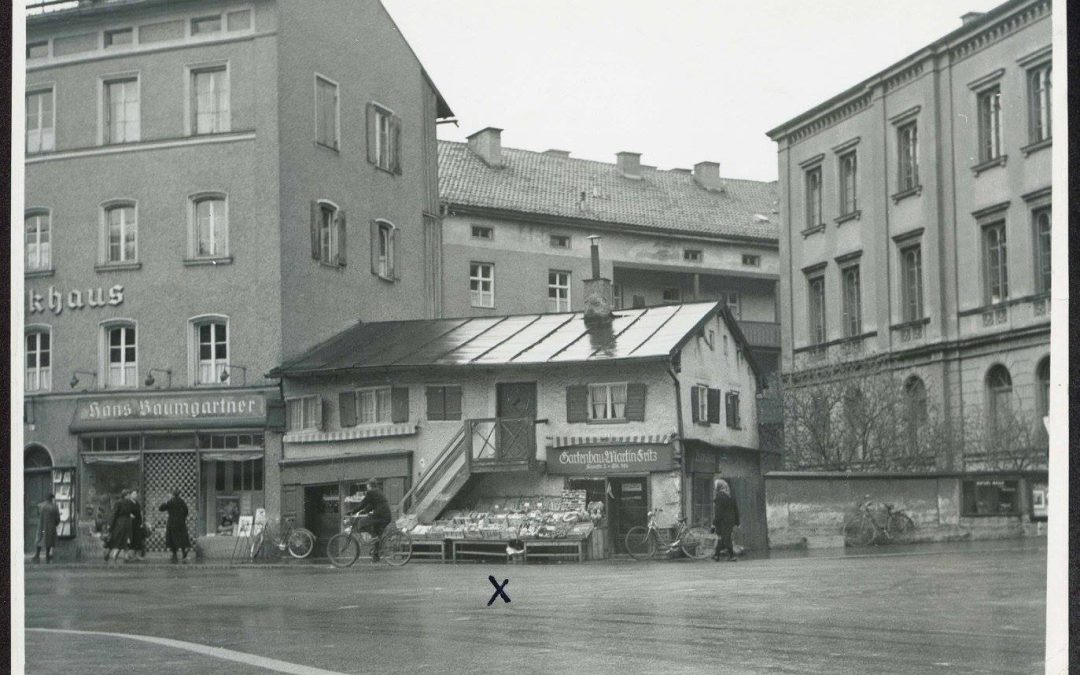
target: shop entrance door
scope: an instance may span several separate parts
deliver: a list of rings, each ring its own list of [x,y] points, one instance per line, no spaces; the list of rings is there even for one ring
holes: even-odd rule
[[[609,481],[611,489],[610,527],[614,542],[614,550],[618,553],[626,553],[625,544],[626,533],[635,526],[647,526],[648,522],[647,478],[611,478]]]
[[[324,551],[329,538],[341,531],[342,514],[341,509],[341,500],[338,483],[309,486],[304,487],[304,526],[316,535],[316,551]]]
[[[531,447],[530,435],[535,434],[533,423],[537,410],[537,391],[535,382],[497,383],[497,409],[496,414],[500,419],[496,434],[497,456],[500,460],[529,460]]]
[[[153,528],[146,542],[148,551],[165,551],[165,525],[166,515],[158,511],[159,506],[171,498],[172,490],[177,490],[190,509],[186,522],[189,534],[196,534],[199,520],[198,500],[199,474],[199,464],[197,455],[194,451],[182,452],[168,452],[156,451],[144,453],[144,488],[142,497],[144,522]]]
[[[45,450],[35,446],[29,449],[24,456],[24,549],[28,552],[34,551],[38,527],[40,523],[40,511],[39,506],[51,491],[52,465],[51,458]]]

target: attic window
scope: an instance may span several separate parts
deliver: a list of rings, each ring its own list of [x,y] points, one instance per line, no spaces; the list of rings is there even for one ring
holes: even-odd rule
[[[699,249],[684,249],[683,256],[685,261],[692,262],[702,262],[703,258],[703,251]]]
[[[471,228],[471,235],[473,239],[489,240],[487,241],[493,240],[493,227],[479,226],[473,225]]]
[[[761,261],[761,256],[753,254],[742,254],[742,265],[747,266],[760,267]]]
[[[550,235],[550,246],[554,248],[569,249],[571,240],[569,236],[563,235]]]

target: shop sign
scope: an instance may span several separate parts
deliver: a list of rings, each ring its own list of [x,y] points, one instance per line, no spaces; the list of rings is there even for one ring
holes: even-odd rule
[[[103,288],[73,289],[65,293],[50,285],[44,296],[32,290],[28,290],[26,307],[29,314],[34,314],[50,311],[59,316],[65,308],[74,311],[85,308],[99,308],[109,306],[117,306],[123,303],[124,298],[122,285],[114,285],[106,292]]]
[[[641,444],[620,446],[585,446],[565,448],[549,448],[547,452],[547,473],[552,474],[585,475],[601,475],[615,473],[633,473],[667,471],[675,469],[674,450],[670,444]]]
[[[234,425],[260,425],[265,423],[267,406],[265,396],[261,393],[246,394],[226,393],[191,393],[182,395],[162,396],[126,396],[79,399],[71,431],[82,431],[94,429],[130,429],[159,428],[165,426],[200,427],[223,423]]]
[[[1031,487],[1032,499],[1032,518],[1046,519],[1048,515],[1048,485],[1044,482],[1034,482]]]

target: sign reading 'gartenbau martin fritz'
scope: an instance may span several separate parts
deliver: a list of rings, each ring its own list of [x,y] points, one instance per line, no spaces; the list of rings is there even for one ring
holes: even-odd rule
[[[97,397],[78,400],[76,414],[71,426],[72,431],[99,429],[197,428],[209,427],[261,425],[265,423],[267,406],[264,394],[211,393],[195,392],[181,395]]]
[[[667,444],[644,444],[640,445],[583,447],[573,448],[548,448],[547,469],[548,474],[568,474],[573,475],[667,471],[675,468],[673,448]]]

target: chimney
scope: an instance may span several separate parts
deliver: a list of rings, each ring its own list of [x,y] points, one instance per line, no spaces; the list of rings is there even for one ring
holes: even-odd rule
[[[555,149],[547,149],[543,154],[554,156],[562,158],[570,158],[570,151]]]
[[[693,171],[693,175],[695,182],[705,189],[712,191],[722,191],[724,187],[720,177],[720,166],[718,162],[704,161],[694,165]]]
[[[599,250],[600,236],[592,235],[588,237],[591,245],[592,278],[584,280],[584,320],[589,331],[603,337],[605,329],[610,334],[612,321],[613,291],[611,280],[601,277]],[[609,336],[612,341],[614,336]]]
[[[962,25],[967,25],[982,18],[986,14],[982,12],[969,12],[961,15]]]
[[[641,179],[640,153],[624,151],[617,153],[617,167],[620,173],[627,178],[635,179]]]
[[[501,168],[503,164],[501,150],[501,129],[492,127],[486,127],[467,137],[469,149],[480,158],[491,168]]]

